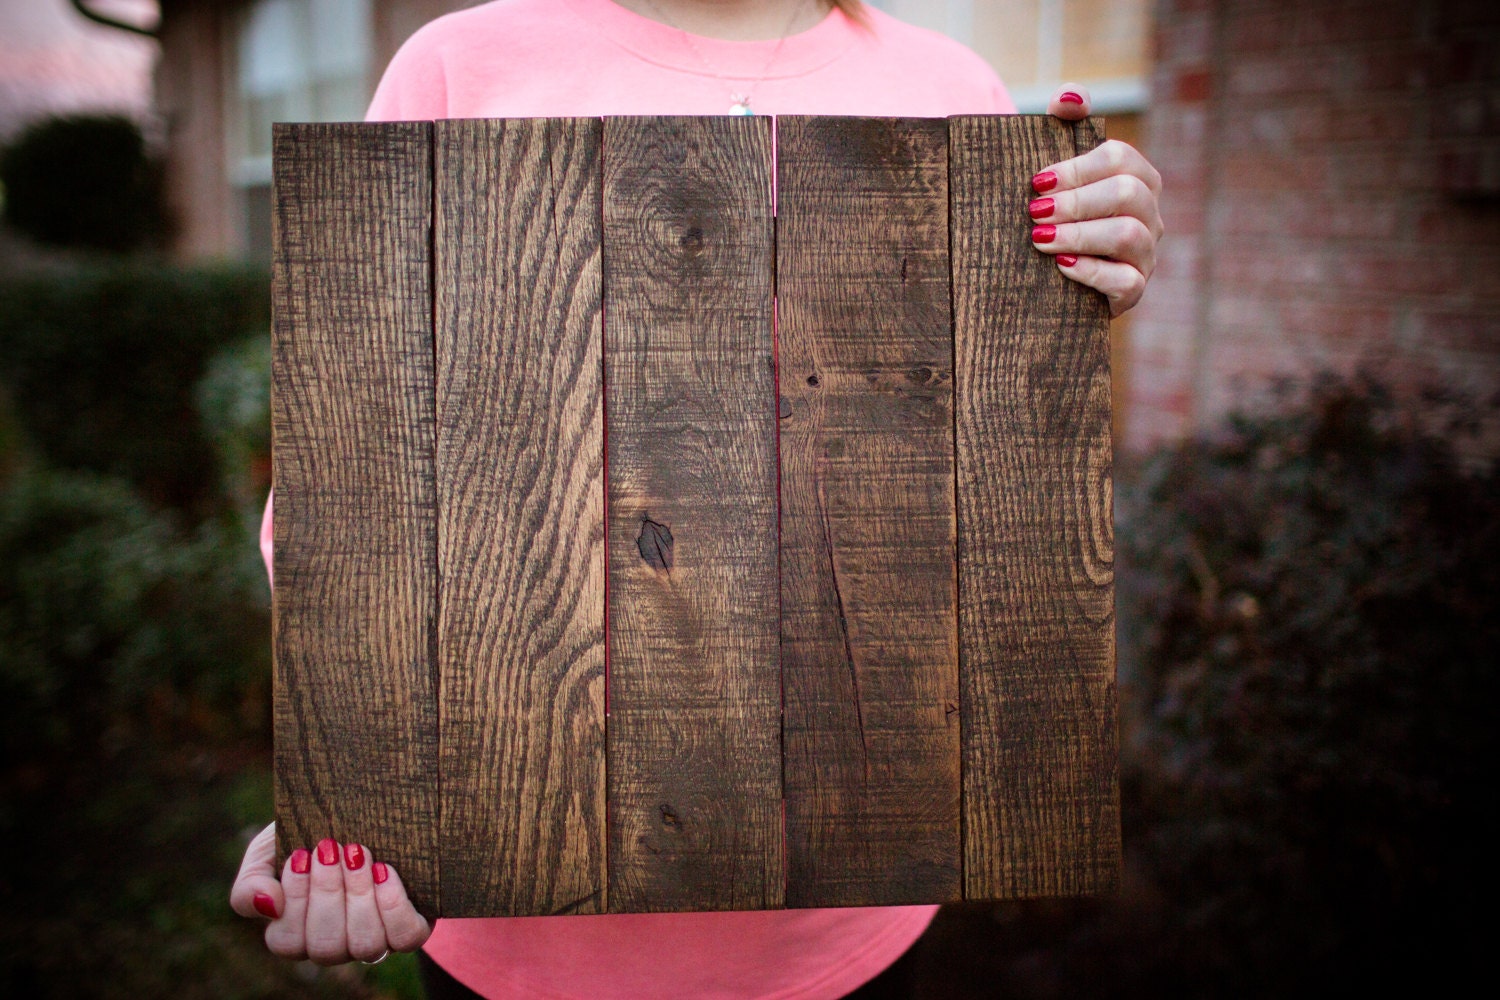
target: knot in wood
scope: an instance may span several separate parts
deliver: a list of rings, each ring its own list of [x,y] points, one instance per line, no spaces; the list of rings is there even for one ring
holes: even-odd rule
[[[640,532],[637,539],[637,546],[642,559],[655,570],[670,571],[673,564],[673,537],[669,526],[653,521],[648,517],[643,517]]]
[[[669,804],[663,803],[658,806],[662,825],[670,829],[679,831],[683,829],[684,824],[680,817],[675,813]]]

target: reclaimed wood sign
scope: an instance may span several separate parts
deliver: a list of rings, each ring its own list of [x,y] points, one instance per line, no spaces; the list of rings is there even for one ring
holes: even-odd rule
[[[555,119],[277,126],[274,178],[275,767],[281,849],[329,837],[360,842],[396,865],[419,908],[446,917],[929,903],[1094,892],[1114,884],[1119,866],[1107,306],[1030,245],[1026,211],[1033,172],[1097,144],[1098,123],[986,116],[942,120],[767,117]]]

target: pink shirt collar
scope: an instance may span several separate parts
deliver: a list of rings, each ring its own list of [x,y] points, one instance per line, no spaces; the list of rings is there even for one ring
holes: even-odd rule
[[[772,60],[777,40],[735,41],[692,35],[690,44],[682,31],[630,11],[609,0],[562,0],[582,23],[645,62],[706,77],[748,81],[792,78],[817,70],[838,58],[854,44],[860,29],[835,7],[815,26],[786,38]]]

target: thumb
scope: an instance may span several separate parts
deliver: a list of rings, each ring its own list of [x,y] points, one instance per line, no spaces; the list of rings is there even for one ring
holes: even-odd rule
[[[1070,121],[1080,120],[1087,117],[1091,112],[1091,99],[1086,87],[1069,82],[1061,85],[1054,94],[1048,105],[1048,114]]]
[[[285,898],[275,870],[276,840],[274,822],[257,834],[249,844],[230,893],[230,905],[237,914],[249,918],[262,917],[277,920],[285,911]]]

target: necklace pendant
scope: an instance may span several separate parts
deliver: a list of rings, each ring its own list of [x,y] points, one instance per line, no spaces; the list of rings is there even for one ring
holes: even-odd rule
[[[728,114],[732,116],[753,116],[754,112],[751,107],[749,97],[736,94],[731,95],[732,103],[729,109]]]

